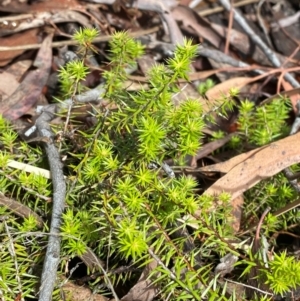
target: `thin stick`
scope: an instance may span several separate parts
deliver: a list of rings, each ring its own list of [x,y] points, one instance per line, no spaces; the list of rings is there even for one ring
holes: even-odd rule
[[[281,67],[281,63],[276,55],[265,43],[252,29],[244,18],[236,9],[231,6],[228,0],[218,0],[221,5],[229,12],[232,8],[234,20],[240,25],[249,37],[265,54],[271,63],[276,67]],[[287,73],[283,77],[295,88],[296,88],[300,87],[300,85],[291,74]]]
[[[59,153],[53,142],[53,134],[50,127],[49,122],[53,118],[55,111],[52,107],[53,111],[45,111],[40,115],[36,121],[36,126],[40,136],[49,138],[50,142],[44,142],[44,147],[48,160],[52,176],[53,190],[53,205],[50,230],[48,244],[43,267],[39,297],[39,301],[48,301],[52,300],[52,293],[55,285],[58,265],[60,261],[60,247],[61,239],[59,235],[60,233],[60,227],[62,220],[62,216],[65,205],[66,185],[63,173],[63,165],[61,162]]]
[[[38,49],[40,48],[42,44],[27,44],[29,45],[14,46],[10,47],[6,46],[0,46],[0,52],[2,51],[6,51],[25,50]],[[141,36],[150,34],[155,32],[159,30],[158,26],[145,30],[143,30],[135,32],[129,32],[129,35],[136,38]],[[65,41],[53,42],[51,45],[52,48],[60,47],[65,46],[78,45],[78,42],[74,40],[67,40]],[[105,42],[109,41],[112,37],[112,35],[104,35],[106,36],[101,36],[94,39],[92,43]]]
[[[227,56],[228,55],[230,43],[230,37],[233,24],[233,10],[231,9],[229,13],[229,17],[227,33],[226,42],[224,52]],[[232,4],[232,0],[231,0],[231,4]]]
[[[203,17],[214,14],[224,11],[224,7],[220,6],[216,7],[209,9],[199,11],[198,14]],[[260,0],[244,0],[237,3],[234,3],[233,5],[235,8],[244,6],[249,4],[256,3]]]

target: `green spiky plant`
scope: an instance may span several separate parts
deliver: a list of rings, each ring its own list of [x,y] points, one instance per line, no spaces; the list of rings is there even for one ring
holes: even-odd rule
[[[106,81],[102,104],[94,111],[97,121],[94,127],[77,132],[74,138],[66,138],[69,124],[65,123],[61,149],[68,186],[67,205],[61,230],[63,242],[59,277],[64,276],[70,259],[83,256],[89,250],[106,263],[105,267],[96,266],[91,272],[102,272],[95,280],[90,282],[90,287],[95,291],[99,291],[99,284],[106,284],[111,289],[105,291],[110,294],[114,286],[137,278],[141,270],[152,261],[158,262],[148,275],[156,287],[158,300],[234,300],[245,297],[230,291],[213,271],[218,258],[230,253],[239,256],[239,250],[227,241],[238,239],[230,226],[231,209],[228,204],[229,196],[225,193],[217,197],[224,204],[211,211],[215,198],[197,194],[198,184],[194,178],[183,174],[174,175],[164,162],[170,158],[178,165],[186,165],[186,155],[194,155],[200,146],[205,116],[199,101],[189,99],[177,106],[172,103],[172,96],[179,91],[177,83],[182,78],[186,79],[191,61],[196,53],[196,46],[186,40],[183,45],[176,48],[174,56],[164,64],[156,64],[148,73],[148,88],[137,92],[128,92],[124,87],[128,69],[136,64],[136,59],[143,54],[143,46],[123,32],[115,33],[110,43],[110,69],[102,74]],[[0,156],[0,191],[7,197],[14,198],[42,217],[45,222],[41,224],[33,214],[26,218],[15,214],[6,207],[0,207],[1,216],[0,295],[5,300],[14,300],[21,291],[23,297],[34,298],[38,292],[39,279],[46,246],[49,216],[51,212],[51,181],[42,176],[10,168],[9,161],[14,160],[45,168],[47,164],[39,145],[31,146],[19,140],[12,126],[0,117],[0,136],[2,142]],[[239,132],[231,141],[231,146],[242,148],[243,142],[261,145],[269,142],[283,134],[277,120],[284,121],[288,110],[279,103],[272,104],[278,107],[277,113],[270,107],[255,111],[253,105],[243,101],[240,107]],[[74,35],[81,46],[81,59],[70,62],[60,72],[62,95],[72,97],[84,90],[80,83],[89,72],[83,62],[89,51],[93,50],[92,41],[98,32],[88,29],[82,29]],[[296,278],[291,283],[287,273],[297,271],[298,264],[289,257],[277,255],[269,269],[261,268],[260,275],[273,292],[281,294],[300,283],[300,279]],[[244,274],[255,264],[250,257],[243,262],[246,266]],[[59,300],[61,277],[52,300]],[[187,221],[186,216],[193,216],[197,210],[202,212],[196,219]],[[267,219],[268,224],[279,227],[277,222],[270,215]],[[121,265],[126,267],[120,274],[112,272]],[[228,99],[223,100],[229,105],[221,109],[225,111],[233,105]],[[280,186],[283,180],[279,174],[276,184]],[[278,262],[284,263],[286,268],[282,269]],[[259,126],[269,129],[266,134]],[[256,300],[267,300],[261,296]],[[272,189],[269,182],[266,189]]]

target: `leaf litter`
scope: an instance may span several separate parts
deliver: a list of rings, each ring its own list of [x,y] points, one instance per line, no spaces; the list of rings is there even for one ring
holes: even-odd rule
[[[143,37],[147,40],[152,63],[166,58],[171,45],[182,42],[184,35],[192,37],[196,43],[202,43],[199,49],[199,55],[191,68],[191,82],[181,84],[182,92],[174,101],[181,102],[190,97],[199,99],[204,105],[215,100],[229,95],[232,87],[240,89],[241,94],[257,103],[271,103],[275,96],[290,96],[296,116],[300,88],[282,79],[288,68],[292,68],[297,80],[299,80],[299,61],[293,57],[299,52],[299,43],[292,49],[283,43],[279,47],[273,46],[271,51],[278,56],[283,67],[276,69],[267,58],[264,51],[253,44],[247,35],[235,24],[230,28],[230,23],[220,21],[228,16],[222,12],[211,13],[205,1],[193,9],[187,6],[193,1],[137,1],[133,10],[126,1],[36,1],[31,2],[11,0],[0,7],[2,14],[0,21],[0,63],[1,67],[0,80],[1,105],[0,112],[4,117],[13,122],[24,122],[23,117],[27,116],[32,124],[38,115],[34,110],[42,95],[50,105],[55,95],[55,90],[59,88],[56,77],[57,69],[53,68],[53,61],[63,60],[54,49],[68,47],[68,39],[62,39],[63,36],[70,37],[72,33],[72,26],[96,27],[102,30],[101,34],[109,36],[114,30],[148,29],[157,25],[159,20],[159,29]],[[264,146],[238,154],[233,152],[230,159],[215,164],[207,165],[208,160],[218,161],[217,152],[222,152],[233,136],[236,129],[229,131],[233,128],[229,117],[219,124],[216,117],[217,126],[207,130],[203,145],[196,156],[187,162],[186,171],[191,173],[202,183],[201,176],[209,173],[220,173],[203,193],[217,195],[222,192],[230,192],[233,220],[232,229],[237,235],[243,226],[242,220],[244,199],[243,193],[264,180],[269,179],[288,167],[300,162],[299,134],[286,137]],[[156,287],[149,288],[148,292],[140,293],[147,290],[150,284],[146,278],[152,268],[150,263],[144,270],[139,280],[121,300],[136,300],[140,295],[143,301],[153,300],[157,291]],[[196,87],[208,77],[212,77],[217,84],[206,91],[205,95],[200,95]],[[300,40],[296,25],[290,24],[288,40]],[[225,137],[211,142],[209,139],[216,129],[225,131]],[[260,89],[255,96],[250,93],[252,83],[258,83]],[[201,46],[209,51],[212,46],[211,57],[201,56]],[[143,74],[132,74],[131,80],[139,82],[138,76],[145,78],[147,66]],[[95,72],[94,85],[92,89],[98,85],[101,74]],[[108,38],[97,45],[103,53]],[[230,45],[228,54],[223,53],[227,39]],[[96,69],[102,64],[94,60],[90,65]],[[279,14],[272,22],[279,23],[284,16]],[[87,254],[85,262],[88,265],[94,255]],[[272,30],[273,40],[278,44],[276,30]],[[39,48],[37,54],[26,48],[30,44],[33,49]],[[20,210],[19,215],[27,209],[23,207],[17,208],[14,204],[14,210]],[[252,9],[251,3],[243,11],[245,15]],[[148,28],[142,20],[141,16],[150,20]],[[225,269],[227,274],[233,270],[231,265]],[[221,8],[220,3],[213,1],[216,8]],[[50,77],[55,88],[51,90]],[[74,291],[79,290],[78,286],[70,288]],[[164,36],[164,42],[160,38],[162,31]],[[44,30],[50,26],[54,31]],[[214,206],[223,206],[219,201]],[[120,28],[119,24],[123,24],[127,28]],[[143,57],[138,64],[143,65]],[[201,210],[196,213],[201,216]],[[206,17],[201,13],[205,11]]]

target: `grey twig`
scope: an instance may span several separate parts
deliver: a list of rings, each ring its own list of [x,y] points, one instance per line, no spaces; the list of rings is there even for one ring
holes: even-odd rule
[[[251,67],[250,65],[234,58],[218,50],[212,48],[205,45],[202,45],[198,46],[197,54],[203,57],[209,58],[215,61],[220,63],[224,63],[238,68],[247,68]],[[175,44],[167,43],[159,41],[151,41],[151,42],[147,44],[147,47],[151,49],[157,48],[165,55],[169,56],[174,53],[176,45]],[[250,71],[260,74],[264,74],[266,72],[265,71],[258,69],[254,69]]]
[[[271,50],[261,38],[253,31],[244,18],[235,8],[233,8],[228,0],[218,0],[221,5],[228,11],[233,11],[233,15],[234,19],[243,29],[249,37],[265,54],[270,61],[275,67],[280,68],[281,64],[278,58],[275,53]],[[300,87],[300,85],[290,73],[285,73],[284,78],[295,88],[296,88]]]
[[[96,87],[83,93],[78,95],[74,95],[73,100],[77,103],[84,103],[95,102],[99,103],[103,100],[102,97],[105,93],[106,92],[105,85],[104,83],[100,84]],[[72,98],[69,98],[58,104],[59,110],[62,109],[66,109],[73,103]]]
[[[62,168],[63,168],[58,151],[53,142],[53,134],[49,125],[49,122],[54,118],[55,112],[55,106],[48,106],[47,110],[43,111],[36,121],[36,125],[39,135],[43,138],[44,146],[48,160],[52,176],[53,188],[53,205],[51,223],[48,244],[41,279],[41,283],[39,295],[39,301],[52,301],[52,294],[55,284],[57,272],[57,268],[60,260],[60,247],[61,239],[59,235],[62,216],[65,204],[66,186]]]
[[[161,166],[162,168],[169,178],[175,178],[175,174],[171,167],[165,162],[162,162]]]
[[[96,87],[80,95],[75,95],[74,97],[74,101],[80,103],[87,103],[92,102],[99,103],[103,100],[102,96],[105,92],[104,84],[101,84]],[[58,112],[65,109],[69,109],[73,102],[71,98],[69,98],[59,103],[50,105],[53,106],[53,110],[55,110]],[[28,129],[24,134],[27,138],[28,137],[36,131],[36,125],[34,125]],[[49,105],[45,106],[38,106],[36,110],[38,114],[44,111],[48,111]],[[54,119],[56,116],[53,114],[52,118]]]
[[[225,281],[228,282],[238,285],[255,290],[266,295],[273,296],[273,294],[266,291],[265,291],[253,286],[244,284],[242,283],[236,282],[230,279],[224,278]]]
[[[209,58],[217,62],[224,63],[230,65],[234,67],[242,68],[246,67],[250,67],[250,65],[241,61],[235,59],[218,50],[213,49],[208,47],[200,46],[199,46],[198,50],[198,54],[201,56]],[[262,74],[266,73],[262,70],[258,69],[253,69],[255,70],[250,70],[259,74]]]

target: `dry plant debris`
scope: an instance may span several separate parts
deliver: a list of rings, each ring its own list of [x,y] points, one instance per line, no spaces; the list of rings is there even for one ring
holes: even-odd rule
[[[264,223],[264,208],[248,209],[247,194],[257,184],[263,191],[267,184],[263,181],[272,179],[283,171],[289,175],[289,167],[299,171],[300,155],[299,117],[300,88],[299,79],[300,63],[300,8],[298,0],[268,1],[248,0],[238,1],[142,0],[131,1],[121,0],[65,0],[43,1],[7,0],[0,3],[0,113],[14,126],[21,140],[31,145],[44,144],[43,156],[47,156],[51,171],[12,160],[6,166],[35,174],[42,174],[53,183],[53,196],[37,195],[53,205],[52,218],[45,217],[41,209],[28,207],[13,190],[0,193],[0,204],[21,220],[33,216],[37,221],[37,228],[41,230],[45,224],[49,230],[49,240],[40,284],[35,296],[39,300],[51,300],[53,291],[57,284],[57,268],[66,278],[61,278],[61,291],[69,300],[109,300],[100,293],[91,293],[89,282],[102,282],[114,300],[140,301],[163,300],[159,286],[148,278],[156,267],[169,269],[149,248],[153,261],[143,266],[135,280],[124,285],[124,289],[108,281],[108,274],[127,272],[134,273],[134,267],[116,266],[109,268],[108,258],[100,258],[91,247],[78,257],[80,261],[88,270],[77,276],[72,277],[72,268],[65,267],[65,273],[62,273],[60,253],[60,225],[65,206],[67,176],[64,172],[64,162],[57,144],[60,137],[54,135],[50,125],[76,132],[77,123],[73,124],[57,113],[74,101],[80,104],[80,109],[72,108],[72,112],[81,123],[78,127],[83,131],[92,127],[96,123],[91,114],[92,108],[107,107],[113,110],[100,96],[103,91],[103,71],[108,68],[107,43],[115,31],[126,31],[144,44],[147,53],[138,60],[138,68],[132,70],[123,88],[137,92],[147,80],[149,68],[158,62],[164,62],[172,55],[176,45],[182,45],[185,37],[191,38],[198,47],[198,54],[190,68],[189,80],[182,80],[179,84],[180,90],[174,97],[175,106],[190,98],[199,99],[206,113],[212,115],[212,120],[208,120],[201,147],[195,156],[187,157],[183,166],[176,166],[174,160],[165,160],[176,174],[187,174],[198,180],[199,188],[195,193],[215,197],[214,207],[205,208],[212,212],[224,203],[216,197],[223,192],[230,193],[229,204],[232,214],[232,230],[238,239],[253,239],[259,246],[262,238],[252,230],[259,222]],[[239,149],[228,146],[234,137],[241,137],[239,109],[242,101],[247,99],[258,109],[280,97],[288,97],[291,105],[290,118],[285,120],[285,126],[292,129],[289,137],[286,132],[272,142],[259,147],[247,139]],[[58,70],[79,53],[78,43],[71,38],[78,28],[96,28],[101,34],[93,41],[97,53],[86,56],[85,63],[92,71],[82,83],[85,88],[82,93],[56,102],[60,90]],[[278,237],[282,231],[296,238],[290,244],[289,249],[299,249],[299,213],[297,207],[300,201],[290,198],[281,208],[270,208],[276,217],[288,213],[294,214],[285,225],[285,229],[272,229],[273,235]],[[270,296],[269,290],[261,291],[257,282],[237,283],[223,278],[219,283],[228,283],[227,294],[233,289],[237,292],[236,300],[243,300],[246,293],[250,301],[254,292]],[[186,244],[183,258],[205,240],[205,233],[195,238],[192,234],[193,220],[202,218],[203,208],[198,208],[193,216],[189,215],[182,217],[189,220],[186,232]],[[234,261],[222,270],[222,279],[226,274],[237,280],[234,264],[239,258],[235,255]],[[226,101],[231,101],[235,109],[231,112],[219,112]],[[288,179],[298,195],[300,190],[296,175]],[[239,253],[240,246],[235,242],[229,242],[228,247]],[[11,243],[12,239],[5,230],[1,235],[0,249],[6,236]],[[13,182],[13,178],[0,167],[1,176]],[[225,262],[226,254],[218,265],[214,257],[210,264],[220,267]],[[289,296],[297,295],[297,289],[290,291],[285,300],[296,300]],[[17,297],[23,300],[21,283]],[[6,300],[2,295],[3,286],[0,285],[0,300]],[[170,267],[170,279],[177,277]],[[283,250],[278,240],[276,246],[279,252]],[[212,79],[215,85],[207,85],[207,79]],[[250,196],[258,199],[259,190]],[[0,224],[6,225],[6,221],[0,217]],[[0,153],[5,148],[0,140]],[[197,290],[205,290],[200,282]],[[232,89],[238,89],[240,93],[232,93]],[[223,136],[216,136],[219,131],[223,132]],[[205,86],[203,93],[199,86]],[[258,248],[252,254],[259,253]],[[143,89],[150,88],[144,84]]]

